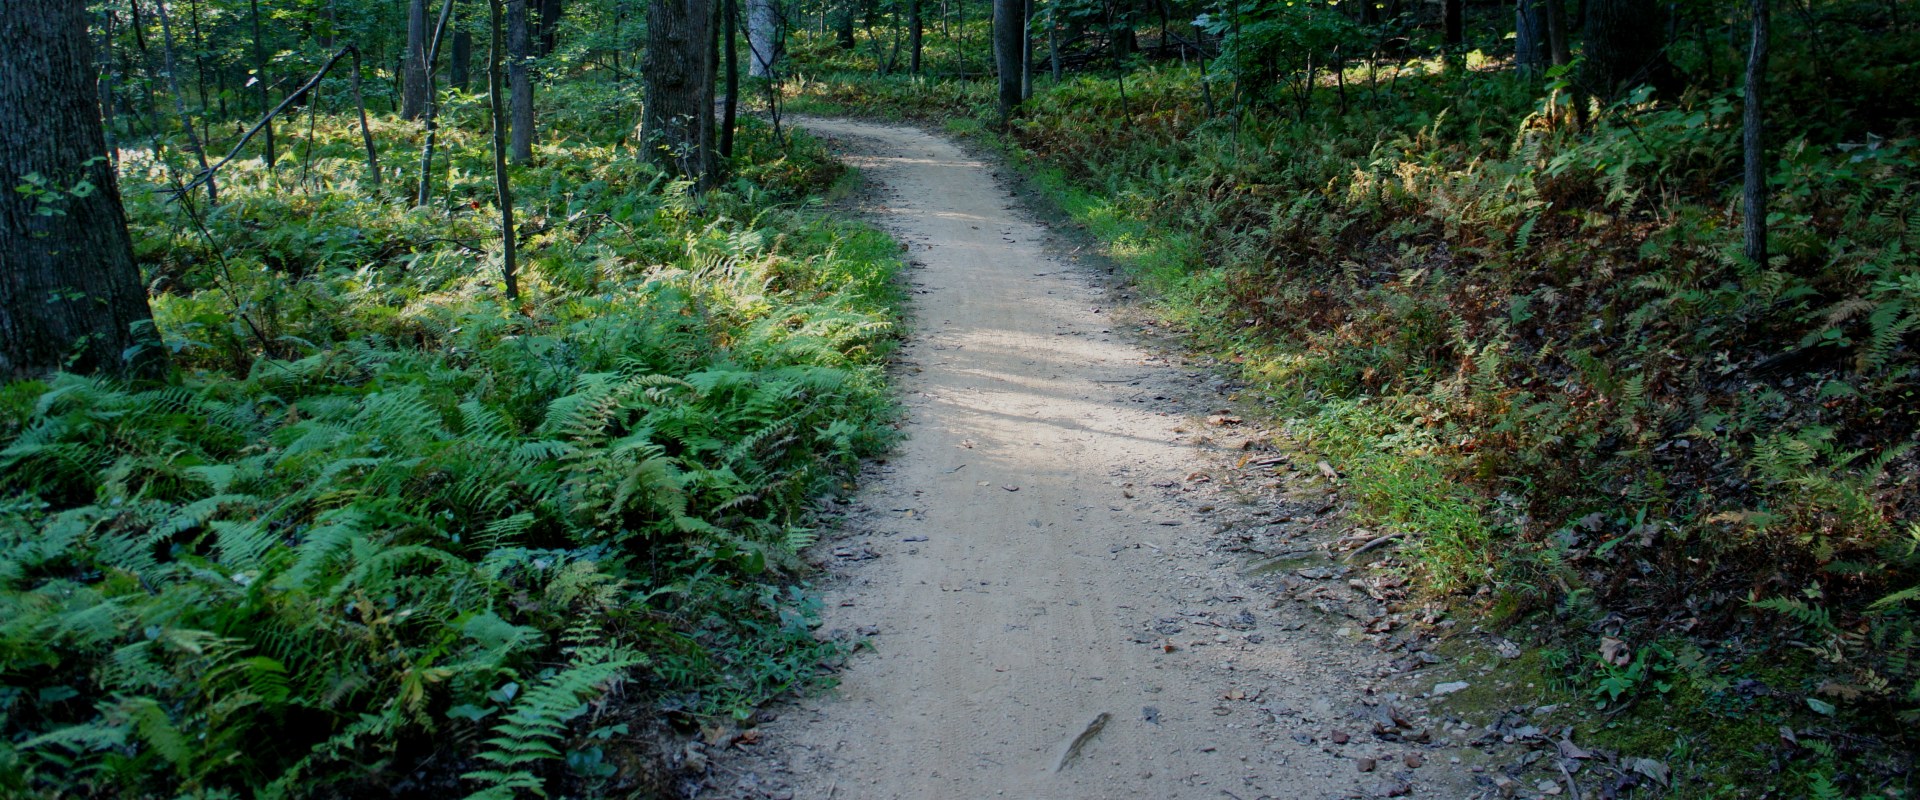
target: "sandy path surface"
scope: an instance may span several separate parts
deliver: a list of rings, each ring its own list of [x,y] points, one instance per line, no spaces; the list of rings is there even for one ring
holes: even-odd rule
[[[916,296],[912,333],[897,362],[908,437],[893,456],[871,470],[861,492],[813,555],[825,565],[826,629],[863,636],[872,646],[852,656],[835,691],[780,707],[748,742],[716,753],[707,796],[831,798],[1297,798],[1393,795],[1464,797],[1475,793],[1463,769],[1415,739],[1367,733],[1389,700],[1369,695],[1388,658],[1356,643],[1358,614],[1327,614],[1275,596],[1301,579],[1248,573],[1248,554],[1284,551],[1300,532],[1286,527],[1330,506],[1330,486],[1300,488],[1284,469],[1246,467],[1263,446],[1257,431],[1207,416],[1227,408],[1225,383],[1177,366],[1128,335],[1140,326],[1114,319],[1114,286],[1049,238],[986,164],[945,139],[913,128],[808,119],[798,124],[830,138],[870,184],[864,212],[908,245]],[[1359,770],[1364,756],[1379,760],[1374,772]]]

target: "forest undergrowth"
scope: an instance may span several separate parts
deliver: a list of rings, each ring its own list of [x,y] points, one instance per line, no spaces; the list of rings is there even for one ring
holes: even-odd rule
[[[372,185],[355,117],[309,111],[284,124],[280,165],[242,158],[220,173],[221,204],[172,193],[190,172],[184,149],[120,151],[120,170],[135,246],[175,374],[162,384],[134,385],[64,374],[0,387],[0,794],[12,797],[595,796],[664,790],[660,731],[731,725],[774,694],[820,684],[841,645],[816,639],[797,551],[814,538],[809,511],[820,493],[842,491],[859,459],[891,443],[894,408],[880,366],[900,323],[897,246],[878,231],[829,217],[814,202],[842,173],[815,139],[748,121],[739,136],[735,174],[720,189],[696,196],[634,152],[635,89],[585,81],[556,84],[541,100],[546,130],[531,165],[519,168],[521,299],[504,297],[483,100],[454,92],[444,113],[431,203],[413,208],[419,126],[376,119],[384,186]]]
[[[1916,69],[1898,54],[1913,30],[1857,36],[1860,57],[1838,64],[1794,41],[1776,61],[1775,129],[1789,132],[1769,163],[1774,255],[1761,265],[1743,259],[1739,219],[1741,100],[1737,89],[1658,96],[1646,88],[1592,109],[1587,127],[1577,126],[1563,72],[1523,74],[1497,56],[1356,62],[1235,108],[1223,69],[1164,64],[1040,83],[1009,128],[998,131],[991,83],[851,72],[846,54],[795,71],[789,109],[941,122],[1020,164],[1030,182],[1150,290],[1156,310],[1272,408],[1295,445],[1335,465],[1356,524],[1403,538],[1374,568],[1406,575],[1418,589],[1400,605],[1434,604],[1480,628],[1530,640],[1535,702],[1584,710],[1572,722],[1579,740],[1671,762],[1679,797],[1908,796],[1920,702],[1920,405],[1919,114],[1893,87]]]

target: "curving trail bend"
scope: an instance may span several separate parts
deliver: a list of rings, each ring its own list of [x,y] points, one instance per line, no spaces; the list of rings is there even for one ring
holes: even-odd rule
[[[717,754],[707,796],[831,798],[1339,798],[1408,789],[1417,798],[1477,795],[1465,771],[1434,752],[1409,769],[1403,755],[1424,747],[1370,736],[1356,710],[1379,679],[1385,659],[1335,633],[1353,620],[1278,601],[1241,555],[1220,552],[1223,533],[1263,526],[1302,502],[1323,507],[1326,490],[1241,478],[1233,469],[1253,431],[1208,424],[1204,417],[1227,408],[1223,386],[1148,348],[1116,314],[1113,282],[1073,256],[1019,205],[990,165],[945,138],[915,128],[809,118],[797,124],[829,138],[868,181],[864,213],[907,245],[917,297],[911,335],[897,362],[909,438],[869,475],[841,525],[814,553],[826,566],[827,628],[867,634],[873,649],[854,655],[836,691],[782,707],[753,741]],[[1364,774],[1356,764],[1375,756],[1382,766]],[[1333,744],[1334,730],[1351,733],[1351,744]]]

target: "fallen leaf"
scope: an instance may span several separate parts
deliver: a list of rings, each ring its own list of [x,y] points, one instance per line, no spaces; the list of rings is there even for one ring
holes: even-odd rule
[[[1586,759],[1591,758],[1592,754],[1575,744],[1569,739],[1563,738],[1557,742],[1558,751],[1562,758],[1575,759]]]
[[[1610,637],[1606,637],[1601,640],[1599,654],[1604,661],[1615,666],[1625,666],[1631,662],[1633,656],[1632,650],[1624,641]]]
[[[1838,698],[1844,701],[1858,700],[1862,695],[1862,688],[1849,684],[1829,681],[1822,684],[1817,690],[1819,694]]]
[[[1650,758],[1637,758],[1631,762],[1630,767],[1633,771],[1651,779],[1665,786],[1669,784],[1669,768],[1661,762]]]

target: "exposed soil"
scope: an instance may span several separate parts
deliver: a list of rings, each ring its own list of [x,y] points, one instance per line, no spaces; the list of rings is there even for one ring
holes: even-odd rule
[[[1487,791],[1454,724],[1423,714],[1381,679],[1420,663],[1417,644],[1382,647],[1388,637],[1367,628],[1388,613],[1326,545],[1353,533],[1339,515],[1338,483],[1311,462],[1275,449],[1268,433],[1233,410],[1231,383],[1185,365],[1176,350],[1154,346],[1151,325],[1125,308],[1126,291],[1105,267],[1035,221],[987,162],[919,128],[805,119],[802,126],[833,139],[868,184],[859,210],[907,245],[916,304],[911,333],[896,362],[908,437],[892,457],[876,465],[810,556],[824,568],[825,634],[866,642],[844,667],[837,690],[772,709],[750,735],[724,737],[707,757],[700,796],[834,798],[1332,798],[1366,796],[1471,797]]]

